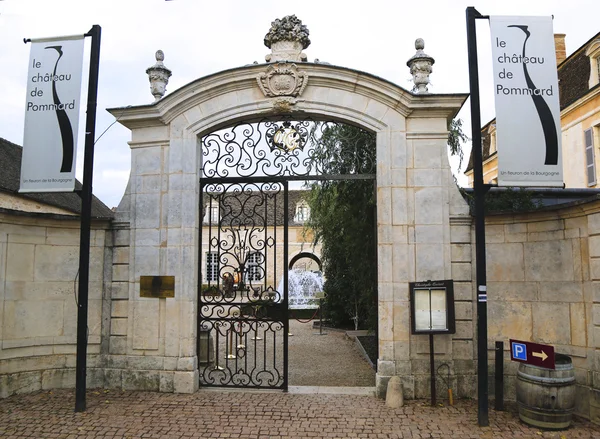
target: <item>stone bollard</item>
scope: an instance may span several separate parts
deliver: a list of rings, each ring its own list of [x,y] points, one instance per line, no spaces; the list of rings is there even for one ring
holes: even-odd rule
[[[403,406],[403,390],[401,381],[398,376],[392,376],[389,381],[387,386],[386,401],[386,405],[391,408],[399,408]]]

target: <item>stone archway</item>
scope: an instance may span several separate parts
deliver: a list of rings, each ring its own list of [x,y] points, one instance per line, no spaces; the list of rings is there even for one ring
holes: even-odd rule
[[[321,260],[313,253],[307,252],[301,252],[291,258],[288,267],[289,270],[293,269],[294,265],[300,260],[304,258],[306,258],[314,261],[318,266],[320,272],[323,269]]]
[[[379,328],[378,386],[381,391],[391,375],[402,375],[408,396],[426,394],[428,377],[419,365],[424,361],[420,338],[410,335],[408,283],[428,279],[453,279],[460,284],[454,287],[465,301],[471,302],[470,237],[470,219],[467,206],[456,188],[447,159],[446,144],[449,123],[467,98],[464,94],[416,94],[370,74],[327,64],[302,61],[302,42],[297,43],[290,52],[289,45],[273,44],[270,63],[231,69],[198,79],[149,105],[108,110],[132,131],[131,149],[132,159],[130,182],[117,212],[117,240],[130,251],[127,263],[120,264],[113,281],[112,306],[124,310],[118,317],[121,333],[110,337],[109,357],[112,364],[126,364],[118,372],[122,383],[139,383],[158,380],[159,390],[191,393],[198,387],[198,359],[196,355],[198,284],[198,231],[203,219],[199,208],[199,174],[201,159],[198,143],[202,135],[237,122],[279,115],[317,119],[332,119],[359,126],[377,134],[377,181]],[[441,335],[445,358],[472,361],[472,317],[465,317],[457,336]],[[144,275],[175,275],[175,298],[147,299],[139,296],[139,278]]]

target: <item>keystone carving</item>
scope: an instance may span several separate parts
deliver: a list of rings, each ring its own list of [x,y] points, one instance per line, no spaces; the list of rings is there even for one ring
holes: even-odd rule
[[[299,101],[294,98],[288,97],[278,97],[271,101],[274,113],[291,113],[294,105]]]
[[[280,63],[276,63],[269,66],[265,72],[260,74],[257,78],[258,85],[266,97],[276,97],[287,96],[296,97],[302,94],[308,82],[308,76],[305,72],[299,71],[295,64]]]

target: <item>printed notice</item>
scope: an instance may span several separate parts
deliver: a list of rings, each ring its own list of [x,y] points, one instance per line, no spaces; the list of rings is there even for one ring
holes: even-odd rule
[[[430,289],[415,289],[415,326],[418,331],[441,330],[447,329],[447,315],[446,290]]]

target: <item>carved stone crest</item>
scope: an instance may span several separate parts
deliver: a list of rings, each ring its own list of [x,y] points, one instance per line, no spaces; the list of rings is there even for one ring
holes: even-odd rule
[[[272,97],[289,96],[296,97],[301,95],[307,84],[308,80],[308,76],[305,72],[299,71],[295,64],[281,63],[276,63],[269,66],[265,72],[260,74],[257,78],[258,85],[266,97]]]

